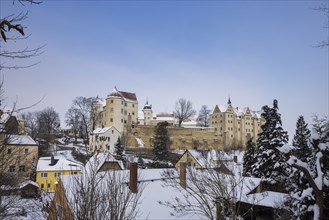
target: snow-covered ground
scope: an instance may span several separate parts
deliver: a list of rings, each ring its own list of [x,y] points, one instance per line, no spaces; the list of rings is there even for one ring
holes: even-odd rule
[[[7,210],[6,215],[7,216],[0,216],[0,219],[7,220],[43,220],[47,219],[46,212],[45,214],[42,210],[43,204],[46,204],[45,199],[43,203],[40,198],[34,199],[35,198],[28,199],[24,199],[19,196],[3,196],[2,199],[3,199],[3,203],[8,202],[11,204]]]

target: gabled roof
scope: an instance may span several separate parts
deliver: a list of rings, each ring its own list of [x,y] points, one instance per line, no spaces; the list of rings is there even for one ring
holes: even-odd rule
[[[27,180],[25,181],[20,184],[19,185],[20,190],[21,189],[28,185],[32,185],[38,188],[39,186],[37,183],[31,180]]]
[[[108,153],[95,153],[89,160],[86,164],[84,170],[86,172],[98,172],[106,162],[116,162],[121,169],[124,169],[123,162],[114,158],[112,154]]]
[[[84,166],[80,163],[79,162],[66,159],[65,157],[61,155],[57,155],[54,159],[57,161],[56,164],[52,165],[50,165],[51,163],[51,157],[40,157],[38,161],[37,167],[37,171],[81,171],[83,167]]]
[[[37,143],[28,135],[8,135],[7,138],[7,144],[12,145],[36,145],[37,147]]]
[[[135,93],[133,93],[122,91],[117,90],[116,86],[113,91],[107,96],[110,97],[119,97],[123,98],[127,101],[137,101],[137,98]]]
[[[220,113],[220,109],[219,109],[218,105],[216,105],[213,111],[213,115],[215,113]]]
[[[113,128],[114,129],[118,132],[120,132],[113,126],[109,126],[111,127],[97,128],[91,133],[94,134],[103,134],[107,132],[108,131]]]

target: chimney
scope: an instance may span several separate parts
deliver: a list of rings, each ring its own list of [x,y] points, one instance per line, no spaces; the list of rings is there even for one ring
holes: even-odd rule
[[[55,161],[53,153],[51,156],[51,160],[49,165],[51,166],[55,165]]]
[[[137,167],[138,169],[138,164],[135,162],[131,162],[129,168],[130,166],[130,177],[129,186],[130,190],[134,193],[137,193],[137,188],[138,190],[137,186],[138,182],[137,181],[138,171]]]
[[[186,186],[186,162],[180,162],[180,170],[179,174],[180,184],[184,189]]]
[[[236,164],[238,161],[238,159],[236,155],[234,155],[233,159]]]

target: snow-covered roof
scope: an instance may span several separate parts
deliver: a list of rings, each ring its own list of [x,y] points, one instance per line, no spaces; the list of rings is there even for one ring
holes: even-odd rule
[[[183,127],[197,127],[197,122],[194,120],[190,120],[188,121],[183,121],[181,125]]]
[[[137,219],[153,219],[151,220],[160,219],[177,219],[177,217],[171,215],[172,210],[168,207],[159,204],[159,201],[171,201],[175,195],[176,196],[182,199],[184,198],[178,194],[175,188],[170,187],[163,184],[162,177],[163,179],[162,173],[166,170],[170,169],[138,169],[138,189],[143,184],[144,189],[141,195],[140,203],[138,204],[137,209],[139,209],[140,213]],[[75,183],[74,178],[79,178],[85,180],[84,173],[79,175],[69,176],[71,175],[62,176],[61,179],[65,188],[65,192],[70,204],[75,204],[74,195],[74,187],[76,187]],[[114,176],[118,177],[119,176],[123,177],[122,187],[128,187],[127,184],[129,181],[129,170],[118,170],[116,171],[106,172],[97,174],[97,177],[101,177],[101,181],[98,186],[106,186],[106,182]],[[193,215],[194,218],[201,219],[198,215]],[[117,173],[113,176],[113,172]]]
[[[11,145],[37,145],[37,143],[28,135],[8,135],[8,138],[7,143]]]
[[[88,173],[93,172],[98,172],[105,162],[117,162],[121,169],[124,169],[123,162],[114,158],[112,154],[100,152],[101,153],[96,153],[89,159],[84,168],[84,172]]]
[[[203,156],[201,152],[196,150],[191,149],[189,150],[185,151],[192,155],[195,160],[199,163],[202,168],[208,167],[209,165],[207,159]]]
[[[35,182],[31,180],[27,180],[25,181],[20,184],[19,185],[20,190],[21,189],[30,184],[31,185],[35,185],[33,186],[39,187],[39,185]]]
[[[222,105],[218,106],[221,112],[226,112],[229,105],[228,104],[226,105]]]
[[[126,101],[135,102],[137,102],[137,98],[135,93],[133,93],[122,91],[117,90],[117,89],[115,86],[114,88],[110,94],[109,93],[108,97],[118,97],[122,98]]]
[[[106,100],[104,100],[100,98],[99,99],[98,95],[95,101],[95,104],[98,104],[102,106],[102,107],[106,106]]]
[[[261,111],[253,111],[248,107],[242,108],[236,107],[232,107],[232,108],[234,112],[237,116],[242,116],[246,114],[249,111],[252,117],[254,117],[258,119],[261,118]],[[216,111],[220,110],[220,112],[226,112],[228,108],[229,104],[225,104],[227,105],[216,105],[214,109],[212,114],[216,113]]]
[[[208,161],[213,160],[219,161],[220,160],[232,160],[233,158],[233,157],[228,155],[228,154],[221,150],[215,150],[213,149],[209,151],[207,155]]]
[[[12,116],[17,118],[18,115],[17,112],[13,111],[15,109],[10,109],[6,107],[4,109],[0,110],[1,112],[2,110],[2,114],[0,116],[0,123],[4,123]]]
[[[153,116],[153,120],[164,121],[175,121],[175,118],[173,114],[169,113],[154,113]]]
[[[111,127],[97,128],[91,133],[96,134],[103,134],[107,132],[108,131],[113,128],[113,129],[118,130],[113,126],[109,126]]]
[[[214,150],[204,151],[205,154],[204,155],[202,151],[191,149],[187,150],[183,153],[189,153],[199,164],[202,168],[218,167],[218,163],[215,161],[222,161],[233,160],[233,158],[234,157],[230,156],[223,151],[219,150]]]
[[[58,155],[54,157],[55,161],[57,161],[54,165],[50,165],[51,163],[51,157],[40,157],[38,161],[37,167],[37,171],[66,171],[70,170],[75,171],[79,170],[81,171],[83,166],[82,165],[81,163],[74,161],[66,159],[63,155]]]
[[[165,178],[164,173],[172,173],[172,177],[178,180],[178,171],[175,169],[138,169],[138,189],[144,188],[141,195],[141,199],[137,207],[140,212],[138,219],[177,219],[177,216],[170,215],[173,210],[165,205],[162,205],[158,202],[172,201],[176,198],[184,202],[184,190],[179,190],[181,187],[176,188],[164,183]],[[249,193],[259,185],[261,179],[246,177],[239,177],[236,182],[239,186],[233,185],[227,187],[235,187],[236,194],[234,194],[235,198],[247,200],[246,196]],[[62,176],[61,179],[66,190],[65,191],[67,197],[70,204],[74,204],[77,202],[73,199],[76,196],[74,187],[78,187],[74,183],[74,178],[78,178],[78,180],[87,181],[89,176],[83,172],[82,174],[71,176],[73,175]],[[105,187],[110,178],[121,176],[121,183],[125,191],[129,180],[129,170],[118,170],[120,171],[115,171],[100,173],[96,175],[96,179],[100,179],[99,186],[101,187]],[[203,219],[206,217],[195,214],[184,216],[184,218],[191,219]],[[222,174],[223,180],[227,179],[227,185],[232,181],[232,176]],[[206,175],[210,170],[196,170],[197,174],[202,176]],[[187,184],[191,183],[189,178],[190,174],[189,170],[187,170]],[[197,202],[194,198],[190,197],[190,202],[193,204]],[[210,196],[209,199],[213,199]]]
[[[250,204],[257,205],[274,208],[279,207],[287,201],[289,196],[285,193],[276,192],[268,191],[264,191],[266,192],[250,194],[241,198],[239,201],[244,202]]]

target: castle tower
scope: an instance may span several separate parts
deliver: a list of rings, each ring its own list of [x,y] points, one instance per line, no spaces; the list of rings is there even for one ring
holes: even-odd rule
[[[107,97],[106,100],[105,119],[105,127],[113,126],[120,132],[124,131],[123,130],[124,120],[123,118],[124,114],[124,109],[123,111],[124,105],[122,97],[122,96],[115,86],[113,90]]]
[[[143,109],[144,119],[144,125],[150,125],[151,123],[151,121],[153,117],[152,105],[149,105],[148,100],[147,100],[146,104],[145,104]]]

